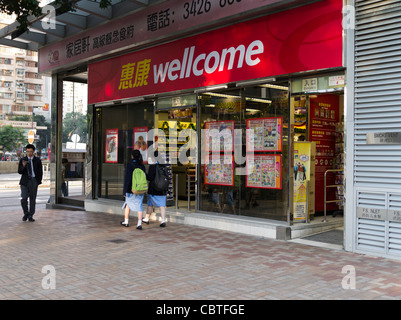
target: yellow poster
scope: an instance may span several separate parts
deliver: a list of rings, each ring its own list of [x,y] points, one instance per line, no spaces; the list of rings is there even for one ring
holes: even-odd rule
[[[294,209],[293,207],[294,221],[305,220],[305,219],[309,210],[309,215],[314,214],[314,180],[315,158],[315,142],[294,142],[294,196],[293,201]]]

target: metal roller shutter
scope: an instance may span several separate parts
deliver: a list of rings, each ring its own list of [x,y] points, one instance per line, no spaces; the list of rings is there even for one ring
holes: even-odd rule
[[[377,252],[387,255],[396,255],[401,257],[401,221],[394,221],[394,214],[389,221],[390,212],[401,209],[401,195],[395,192],[401,192],[401,145],[366,144],[366,134],[370,132],[400,132],[401,126],[401,0],[355,0],[355,18],[354,91],[354,186],[356,193],[356,210],[357,214],[356,227],[356,248],[361,251]],[[368,219],[360,213],[363,208],[382,210],[385,214],[379,218]]]
[[[393,254],[401,256],[401,217],[399,217],[398,221],[388,221],[388,250],[389,254]],[[388,201],[388,210],[397,211],[401,211],[401,194],[389,194]]]
[[[385,253],[386,246],[385,231],[385,221],[376,219],[371,219],[365,218],[365,216],[362,212],[361,208],[368,208],[386,210],[386,194],[373,192],[362,192],[357,192],[357,248],[360,249],[381,253]],[[376,218],[374,215],[372,218]]]

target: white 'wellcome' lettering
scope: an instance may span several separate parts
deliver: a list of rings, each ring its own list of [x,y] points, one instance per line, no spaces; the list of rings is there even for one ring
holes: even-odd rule
[[[231,70],[235,67],[235,63],[237,60],[236,68],[238,69],[243,67],[244,63],[249,66],[255,66],[260,63],[261,59],[257,56],[264,52],[264,46],[261,40],[255,40],[246,47],[242,44],[237,47],[224,48],[221,52],[221,54],[217,51],[213,51],[209,53],[201,53],[196,56],[195,55],[196,46],[184,49],[182,60],[177,59],[157,65],[153,65],[154,79],[154,84],[166,82],[166,79],[173,81],[177,79],[189,78],[191,73],[195,76],[200,76],[205,73],[211,74],[216,71],[220,72],[226,70],[224,69]]]

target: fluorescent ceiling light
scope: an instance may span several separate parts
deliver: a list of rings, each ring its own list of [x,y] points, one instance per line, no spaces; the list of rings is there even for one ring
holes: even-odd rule
[[[276,81],[276,78],[268,78],[264,79],[252,80],[241,82],[236,83],[237,88],[238,87],[242,86],[259,85],[265,83],[272,82]]]
[[[275,85],[273,84],[263,84],[259,86],[269,88],[275,89],[288,91],[289,89],[288,87]]]
[[[100,107],[108,105],[112,105],[113,102],[109,101],[104,102],[96,103],[95,102],[95,107]]]
[[[194,93],[201,93],[206,91],[215,90],[223,89],[227,89],[229,87],[226,85],[216,85],[214,86],[210,86],[194,90]]]
[[[144,97],[138,97],[136,98],[132,98],[119,100],[105,101],[103,102],[95,103],[95,107],[99,107],[103,106],[120,104],[125,103],[132,103],[142,101],[144,101]]]
[[[270,100],[257,98],[247,97],[246,96],[245,100],[255,102],[259,102],[269,104],[270,104],[273,102]]]
[[[237,96],[225,94],[210,92],[205,92],[202,94],[207,95],[220,97],[227,98],[231,98],[240,99],[240,96]]]
[[[139,97],[135,98],[125,99],[121,100],[121,103],[132,103],[142,101],[144,101],[144,97]]]

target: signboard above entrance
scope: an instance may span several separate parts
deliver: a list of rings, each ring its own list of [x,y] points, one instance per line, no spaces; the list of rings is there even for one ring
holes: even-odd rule
[[[88,103],[95,103],[208,86],[312,70],[324,69],[342,66],[342,18],[340,1],[328,0],[285,11],[253,20],[219,29],[159,46],[91,64],[88,73]]]
[[[243,17],[250,15],[254,12],[260,13],[267,10],[271,10],[292,5],[306,4],[312,0],[266,0],[262,1],[254,0],[204,0],[200,1],[192,0],[185,1],[181,0],[170,0],[162,3],[111,21],[97,28],[93,28],[77,35],[39,49],[39,72],[50,71],[74,63],[80,63],[86,60],[98,57],[111,51],[120,51],[132,48],[139,44],[149,43],[167,36],[206,25],[210,26],[221,22],[239,14]]]

